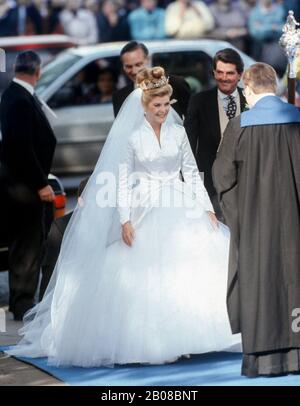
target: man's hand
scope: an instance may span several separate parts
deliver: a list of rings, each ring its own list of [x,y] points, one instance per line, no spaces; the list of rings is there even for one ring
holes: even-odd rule
[[[130,221],[129,221],[122,225],[122,238],[126,245],[131,246],[134,239],[134,229],[131,224]]]
[[[215,230],[217,230],[219,226],[219,223],[215,215],[216,214],[210,211],[207,212],[210,219],[212,225]]]
[[[41,200],[47,202],[51,202],[55,199],[55,195],[53,190],[51,186],[49,185],[48,185],[43,188],[39,190],[38,191],[39,196]]]

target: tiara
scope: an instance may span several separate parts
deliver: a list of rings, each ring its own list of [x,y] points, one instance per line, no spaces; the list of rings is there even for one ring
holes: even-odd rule
[[[169,77],[163,76],[158,80],[154,82],[150,82],[146,84],[145,81],[145,80],[139,84],[139,87],[143,90],[148,90],[158,88],[167,85],[169,81]]]

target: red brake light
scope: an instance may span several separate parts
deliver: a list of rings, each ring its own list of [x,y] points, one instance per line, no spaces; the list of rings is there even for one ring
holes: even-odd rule
[[[64,194],[56,195],[55,198],[54,203],[55,209],[61,209],[65,208],[66,204],[66,197],[65,192]]]

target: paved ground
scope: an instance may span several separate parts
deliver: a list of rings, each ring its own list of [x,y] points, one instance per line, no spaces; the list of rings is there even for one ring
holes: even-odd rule
[[[4,353],[0,353],[0,386],[65,386],[65,384],[46,373],[30,365],[9,357]],[[0,332],[0,346],[12,345],[18,342],[17,330],[22,326],[22,322],[15,322],[12,317],[12,314],[7,311],[7,306],[0,306],[0,317],[3,310],[5,310],[6,326],[6,332]],[[2,316],[0,327],[3,327],[3,318]]]

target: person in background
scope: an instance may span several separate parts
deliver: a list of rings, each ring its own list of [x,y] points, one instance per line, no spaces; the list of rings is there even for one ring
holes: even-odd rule
[[[8,0],[0,0],[0,36],[12,36],[17,35],[17,29],[16,25],[12,6]]]
[[[247,21],[245,13],[241,7],[239,2],[233,2],[230,0],[217,0],[210,6],[210,10],[214,18],[215,22],[215,28],[210,35],[214,38],[228,41],[239,49],[244,50],[245,48],[245,41],[247,33]]]
[[[18,35],[37,35],[43,33],[43,28],[42,17],[38,9],[35,4],[28,0],[17,0],[17,3],[15,9],[17,25],[17,29]]]
[[[98,0],[84,0],[84,8],[90,11],[96,16],[98,14],[99,10],[100,4]]]
[[[131,38],[135,40],[148,40],[163,39],[166,37],[165,28],[165,10],[161,8],[157,7],[157,0],[140,0],[140,7],[133,11],[128,15],[128,21],[130,29]]]
[[[0,32],[1,36],[7,36],[30,35],[42,34],[43,27],[42,22],[42,18],[36,6],[32,4],[27,0],[19,0],[15,3],[5,0],[0,0]]]
[[[158,3],[158,7],[164,8],[164,9],[172,2],[174,1],[172,0],[158,0],[157,5]]]
[[[40,77],[41,67],[41,61],[38,55],[32,51],[25,51],[17,56],[15,67],[15,77],[1,97],[0,116],[2,137],[1,148],[1,168],[4,173],[4,197],[8,202],[9,211],[8,215],[11,233],[9,247],[9,288],[10,292],[9,309],[14,315],[14,320],[21,320],[27,310],[34,306],[34,298],[39,279],[40,268],[46,234],[46,221],[45,217],[48,212],[46,205],[52,203],[55,197],[52,189],[48,182],[48,175],[50,171],[56,143],[56,139],[48,120],[42,109],[40,102],[34,92],[34,87]]]
[[[107,103],[112,102],[112,98],[113,94],[116,90],[116,86],[117,84],[118,78],[115,72],[110,68],[105,68],[100,71],[97,80],[97,86],[96,93],[91,99],[91,103]]]
[[[212,89],[198,93],[191,97],[187,114],[185,121],[185,126],[193,152],[195,156],[198,166],[200,172],[204,173],[204,184],[208,192],[218,218],[223,221],[222,214],[218,203],[217,196],[213,183],[211,171],[222,136],[229,121],[243,111],[246,103],[242,91],[238,86],[244,67],[243,61],[238,52],[230,48],[226,48],[216,53],[213,61],[214,77],[218,85]]]
[[[126,41],[130,39],[129,26],[127,20],[127,16],[121,13],[118,8],[116,4],[113,0],[104,0],[101,6],[101,10],[98,14],[97,19],[99,34],[99,42],[103,42]]]
[[[62,27],[65,34],[70,36],[73,40],[80,45],[95,44],[98,40],[98,29],[97,25],[96,16],[89,10],[82,8],[82,0],[67,0],[66,6],[64,10],[60,13],[59,17],[60,23]]]
[[[250,13],[252,9],[256,6],[257,2],[257,0],[239,0],[238,5],[239,3],[239,6],[243,11],[244,12],[247,19],[248,19]]]
[[[214,19],[209,9],[203,1],[185,0],[177,0],[169,4],[166,10],[166,34],[170,37],[181,39],[195,39],[199,38],[214,28]]]
[[[254,59],[267,63],[274,67],[281,76],[284,72],[286,67],[287,61],[283,51],[277,42],[282,34],[282,30],[286,17],[285,10],[282,4],[273,2],[273,0],[259,0],[256,5],[251,11],[249,17],[248,26],[252,44],[252,51],[251,53]]]
[[[117,91],[113,95],[113,102],[114,114],[116,117],[127,96],[134,90],[135,86],[136,77],[139,71],[140,71],[149,65],[149,52],[147,48],[143,43],[139,43],[135,41],[131,41],[123,47],[120,54],[123,70],[130,82],[128,85]],[[188,84],[183,78],[173,75],[169,75],[169,80],[170,84],[173,88],[173,96],[176,101],[172,106],[182,118],[185,116],[191,91]]]
[[[32,0],[32,3],[36,8],[40,15],[41,19],[42,30],[42,34],[47,34],[48,32],[48,25],[49,9],[49,5],[47,0]]]
[[[60,14],[64,9],[66,1],[67,0],[51,0],[48,5],[48,13],[46,27],[47,25],[47,33],[52,34],[63,34],[64,32],[59,19]]]

